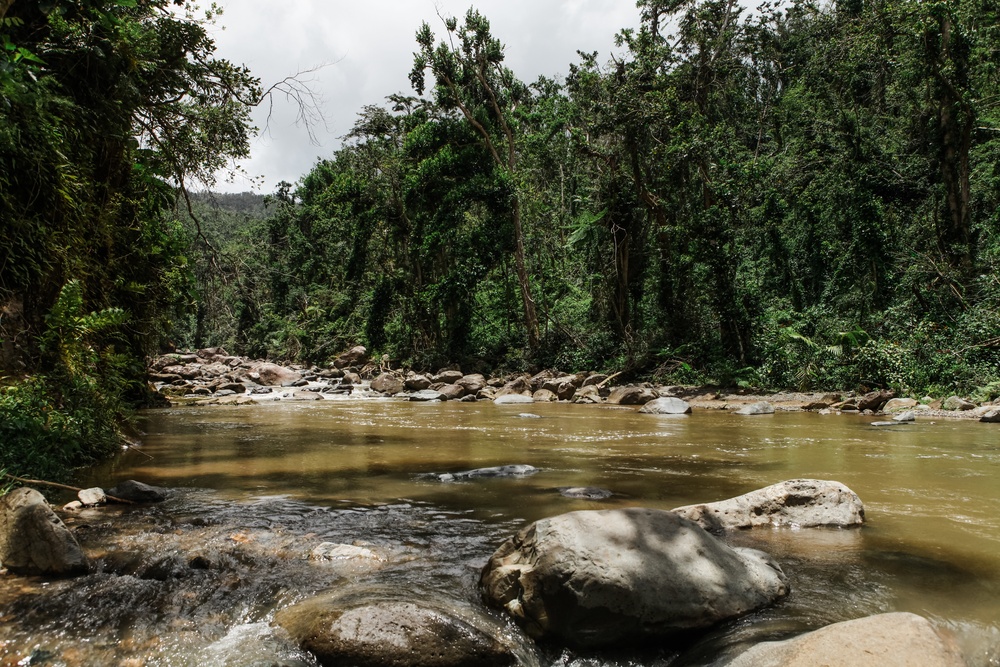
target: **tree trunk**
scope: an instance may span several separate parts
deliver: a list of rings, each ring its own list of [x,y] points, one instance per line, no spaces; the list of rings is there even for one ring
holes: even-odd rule
[[[538,319],[534,301],[531,294],[530,281],[526,266],[520,202],[519,197],[515,196],[513,208],[513,218],[515,242],[515,267],[523,304],[525,323],[529,347],[533,352],[538,349],[539,337],[539,330]]]

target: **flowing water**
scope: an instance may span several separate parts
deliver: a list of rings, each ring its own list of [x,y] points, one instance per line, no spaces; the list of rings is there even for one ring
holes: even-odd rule
[[[889,611],[913,611],[954,632],[972,666],[1000,665],[1000,431],[993,425],[943,420],[881,430],[863,416],[786,413],[748,418],[710,410],[679,417],[640,415],[632,408],[559,404],[500,406],[489,403],[416,403],[385,399],[349,399],[239,407],[189,407],[150,412],[143,417],[144,447],[87,474],[79,483],[107,487],[128,477],[175,489],[169,501],[152,507],[87,509],[66,519],[96,563],[95,574],[62,582],[10,576],[0,579],[0,665],[268,665],[294,666],[315,664],[269,624],[276,609],[316,593],[346,587],[477,604],[477,573],[497,545],[529,521],[573,510],[639,506],[666,508],[727,498],[786,479],[802,477],[837,480],[851,487],[865,501],[868,524],[859,530],[784,529],[742,532],[729,542],[763,549],[776,557],[790,578],[792,593],[781,603],[701,636],[682,650],[621,654],[526,649],[525,664],[595,666],[712,665],[749,643],[787,636],[838,621]],[[528,464],[540,470],[532,476],[443,482],[429,475],[506,464]],[[332,562],[307,559],[321,542],[362,545],[379,558]],[[558,488],[600,486],[615,494],[601,501],[565,498]]]

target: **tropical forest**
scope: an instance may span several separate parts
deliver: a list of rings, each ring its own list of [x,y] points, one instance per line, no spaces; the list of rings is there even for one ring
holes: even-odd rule
[[[699,432],[710,452],[654,464],[614,449],[598,458],[621,463],[611,481],[579,473],[548,498],[489,510],[518,496],[498,489],[477,501],[460,495],[477,484],[524,484],[573,467],[554,441],[545,454],[563,463],[422,440],[465,423],[457,433],[492,431],[456,400],[395,423],[370,401],[327,428],[338,436],[309,432],[309,448],[342,436],[353,448],[333,458],[349,472],[321,475],[304,457],[294,463],[249,463],[250,434],[309,428],[275,406],[206,406],[216,390],[254,397],[312,383],[317,398],[364,394],[376,376],[397,378],[400,386],[384,395],[460,384],[471,402],[549,387],[552,404],[512,416],[570,421],[564,405],[592,384],[590,414],[632,419],[606,398],[617,384],[644,388],[642,403],[707,395],[724,408],[727,396],[767,397],[781,392],[831,397],[839,461],[863,455],[857,485],[870,490],[876,513],[905,495],[877,481],[901,450],[913,454],[898,466],[915,474],[938,447],[971,447],[977,454],[941,454],[936,474],[980,456],[978,472],[955,472],[942,508],[986,478],[996,480],[996,442],[917,425],[873,431],[864,405],[844,399],[875,395],[906,407],[957,397],[985,421],[1000,421],[1000,3],[995,0],[637,0],[634,28],[608,27],[613,53],[581,51],[562,71],[527,81],[509,66],[506,39],[476,7],[455,17],[430,9],[413,27],[410,87],[356,109],[351,129],[296,180],[268,192],[224,192],[219,181],[251,154],[255,110],[307,85],[291,79],[273,86],[219,53],[213,36],[227,15],[213,4],[203,8],[181,0],[0,0],[0,490],[33,483],[84,486],[144,470],[165,486],[215,487],[227,473],[281,509],[184,495],[184,509],[134,520],[145,542],[166,554],[171,532],[199,531],[201,545],[226,544],[151,573],[110,556],[89,556],[103,576],[171,587],[192,577],[221,577],[201,589],[142,590],[125,600],[160,620],[163,608],[190,615],[200,631],[160,638],[168,621],[126,642],[118,629],[75,662],[64,637],[52,646],[0,632],[0,664],[250,664],[205,653],[226,637],[232,646],[272,639],[232,635],[242,622],[270,627],[273,611],[320,581],[302,569],[295,594],[270,581],[220,599],[227,571],[266,572],[290,558],[288,568],[306,568],[317,552],[304,545],[346,497],[371,511],[364,523],[346,510],[339,524],[365,531],[365,541],[339,540],[379,554],[385,587],[397,587],[398,562],[388,543],[438,550],[430,526],[444,519],[423,507],[468,511],[485,529],[447,522],[449,572],[461,571],[521,521],[611,498],[641,532],[661,529],[636,507],[727,497],[772,482],[767,470],[786,470],[788,477],[849,474],[822,469],[824,453],[743,461],[727,421]],[[865,545],[864,567],[880,571],[878,582],[849,602],[864,612],[909,611],[904,593],[878,593],[902,578],[934,599],[976,580],[973,604],[979,617],[953,622],[947,605],[933,619],[955,631],[971,665],[996,665],[1000,655],[996,626],[986,621],[1000,598],[995,574],[972,579],[933,564],[945,561],[949,531],[925,553],[898,534]],[[712,661],[749,639],[728,625],[721,644],[649,643],[626,628],[612,640],[524,599],[499,603],[534,642],[514,660],[473,664],[586,665],[730,664]],[[793,547],[762,547],[803,566],[816,577],[775,584],[772,599],[805,590],[788,613],[811,628],[847,619],[846,607],[826,618],[800,614],[796,604],[819,608],[822,567]],[[363,426],[420,423],[406,472],[362,449],[393,441]],[[813,412],[769,415],[749,429],[788,418],[786,431],[753,431],[761,448],[800,447],[799,427],[822,438]],[[80,631],[134,626],[115,613],[113,586],[98,578],[64,591],[63,606],[107,598],[110,617]],[[317,646],[253,665],[384,664],[373,657],[323,658]],[[34,629],[57,627],[36,607],[0,592],[0,619],[24,614]],[[612,425],[561,427],[545,436],[568,448],[575,427],[589,430],[578,442],[616,441]],[[686,421],[635,422],[642,439],[696,428],[698,411]],[[212,389],[196,390],[180,366],[220,363]],[[229,474],[198,457],[234,437]],[[75,533],[111,539],[103,520],[79,513]],[[631,487],[633,476],[671,469],[678,477],[656,487]],[[607,646],[637,641],[644,653],[593,658]],[[499,591],[521,565],[491,563]],[[176,461],[176,472],[151,472],[193,441],[202,444]],[[275,621],[294,637],[313,611]],[[780,612],[765,612],[768,639],[782,636]],[[914,518],[899,519],[915,545],[925,538]],[[321,510],[305,510],[296,489],[311,489]],[[296,375],[266,383],[264,365]],[[434,588],[434,573],[401,574]],[[141,539],[115,532],[125,553]],[[845,565],[844,587],[864,586]],[[277,481],[283,465],[293,472],[287,489]],[[273,556],[299,547],[314,556]]]

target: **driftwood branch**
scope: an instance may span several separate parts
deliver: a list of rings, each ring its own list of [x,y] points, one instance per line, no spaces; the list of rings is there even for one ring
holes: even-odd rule
[[[3,477],[22,484],[31,485],[38,485],[45,486],[67,490],[74,491],[78,493],[84,489],[72,486],[54,482],[17,477],[8,473],[2,473]],[[114,502],[122,504],[135,504],[134,501],[124,499],[105,494],[107,499]]]

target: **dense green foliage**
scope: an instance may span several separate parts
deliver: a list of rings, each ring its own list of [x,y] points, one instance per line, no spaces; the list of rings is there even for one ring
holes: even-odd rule
[[[256,273],[235,296],[234,325],[208,327],[227,334],[211,341],[277,357],[317,360],[357,340],[398,360],[430,367],[450,360],[481,368],[619,368],[660,379],[783,387],[847,388],[889,386],[907,391],[970,390],[996,380],[1000,361],[1000,126],[998,122],[1000,14],[991,0],[794,2],[748,12],[733,0],[640,0],[641,28],[619,33],[624,55],[603,66],[595,54],[583,54],[564,78],[523,85],[503,63],[503,48],[479,13],[445,21],[447,39],[437,42],[427,24],[419,30],[412,81],[419,98],[393,96],[386,107],[366,107],[343,148],[316,166],[296,190],[283,188],[240,261]]]
[[[171,211],[178,188],[193,180],[206,180],[228,160],[248,154],[248,105],[261,95],[256,81],[244,69],[212,56],[214,47],[203,20],[198,20],[172,0],[55,0],[47,2],[6,2],[0,3],[0,33],[4,49],[0,62],[0,330],[3,396],[0,400],[1,465],[14,472],[29,471],[56,474],[115,449],[126,400],[135,400],[143,392],[144,355],[158,345],[178,296],[190,281],[186,265],[187,240]]]

